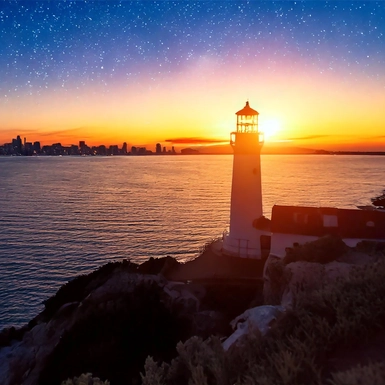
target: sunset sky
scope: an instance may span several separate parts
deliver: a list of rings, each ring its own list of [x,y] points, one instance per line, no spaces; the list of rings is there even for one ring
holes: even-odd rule
[[[245,105],[246,99],[260,114],[260,129],[266,133],[267,145],[281,144],[307,148],[341,150],[385,150],[385,1],[239,1],[235,0],[123,1],[13,1],[1,0],[0,8],[0,144],[8,142],[17,135],[46,144],[57,142],[68,145],[84,140],[90,145],[107,144],[151,145],[156,142],[185,147],[193,143],[207,144],[228,141],[230,132],[235,129],[235,112]]]

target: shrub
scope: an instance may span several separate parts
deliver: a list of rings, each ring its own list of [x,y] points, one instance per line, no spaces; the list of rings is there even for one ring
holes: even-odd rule
[[[266,336],[262,337],[258,331],[250,332],[241,346],[230,348],[228,352],[224,352],[218,340],[212,339],[204,341],[195,337],[177,346],[178,356],[168,365],[157,365],[157,378],[161,378],[165,385],[187,384],[192,385],[231,385],[271,385],[275,384],[294,385],[319,385],[328,382],[327,374],[327,356],[338,346],[353,347],[355,342],[370,337],[383,327],[385,316],[385,261],[380,261],[374,264],[354,269],[348,279],[339,279],[333,284],[309,294],[305,292],[300,294],[293,308],[282,315]],[[369,375],[375,379],[381,378],[381,384],[385,383],[385,373],[380,366],[357,369],[343,374],[335,373],[331,380],[333,385],[359,384],[359,375]],[[144,384],[149,384],[151,374],[147,366],[143,378]],[[352,382],[349,376],[353,376]]]
[[[302,245],[296,244],[292,248],[288,248],[283,262],[286,264],[299,261],[315,262],[324,264],[333,261],[348,251],[348,246],[344,243],[340,237],[334,236],[324,236],[314,241],[306,243]]]
[[[378,385],[383,385],[385,377],[385,364],[382,362],[378,363],[371,363],[365,366],[358,365],[358,366],[347,371],[334,373],[332,375],[332,379],[329,381],[330,385],[359,385],[363,384]]]
[[[93,378],[91,373],[86,373],[88,374],[83,374],[79,377],[74,377],[73,379],[69,379],[65,381],[63,381],[61,385],[110,385],[110,382],[106,380],[105,382],[101,381],[98,377]]]

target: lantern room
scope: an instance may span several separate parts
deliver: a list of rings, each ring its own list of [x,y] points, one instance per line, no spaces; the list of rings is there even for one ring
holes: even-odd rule
[[[236,141],[238,145],[244,142],[249,143],[256,141],[260,148],[264,142],[264,138],[263,133],[259,132],[258,127],[258,118],[259,112],[251,108],[247,100],[245,107],[237,112],[236,113],[237,118],[236,125],[236,131],[230,134],[230,143],[234,148],[236,144]],[[248,133],[253,135],[253,137],[249,137]],[[241,147],[244,147],[243,143]]]
[[[249,102],[247,100],[245,107],[241,110],[237,112],[236,111],[237,119],[236,130],[240,133],[257,133],[258,131],[258,117],[259,113],[255,110],[253,109],[249,106]]]

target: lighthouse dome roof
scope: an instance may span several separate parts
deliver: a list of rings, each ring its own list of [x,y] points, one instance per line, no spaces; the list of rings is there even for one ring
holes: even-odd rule
[[[236,115],[244,115],[248,116],[255,115],[259,115],[258,111],[257,111],[253,109],[249,106],[249,102],[247,100],[245,107],[237,112],[236,111]]]

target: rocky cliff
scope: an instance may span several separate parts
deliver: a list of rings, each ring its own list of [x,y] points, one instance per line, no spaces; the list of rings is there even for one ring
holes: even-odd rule
[[[176,354],[176,344],[195,335],[205,339],[211,335],[226,336],[232,332],[228,322],[246,309],[257,299],[261,300],[261,286],[255,283],[249,284],[222,281],[214,282],[189,283],[168,281],[164,276],[165,271],[176,268],[178,263],[170,257],[160,259],[151,259],[140,266],[127,261],[120,263],[111,263],[88,275],[81,276],[63,286],[55,295],[46,301],[44,311],[23,328],[3,330],[0,336],[0,383],[4,385],[59,384],[66,379],[88,372],[117,384],[139,383],[146,357],[150,355],[157,360],[169,362]]]
[[[75,379],[85,372],[113,384],[173,385],[180,384],[318,384],[350,385],[361,384],[385,384],[385,244],[363,242],[355,248],[349,248],[340,239],[326,238],[303,245],[295,245],[282,260],[270,255],[265,265],[263,287],[261,279],[251,279],[254,273],[262,277],[261,263],[227,259],[218,268],[218,256],[207,252],[197,260],[183,266],[172,258],[152,259],[140,265],[127,261],[107,264],[91,274],[81,276],[61,287],[57,293],[46,301],[44,311],[23,328],[3,330],[0,334],[0,383],[6,385],[60,384],[68,379],[68,384],[99,383],[88,375]],[[172,281],[170,277],[183,277],[189,280]],[[228,275],[232,270],[238,277]],[[200,270],[204,279],[198,279]]]

